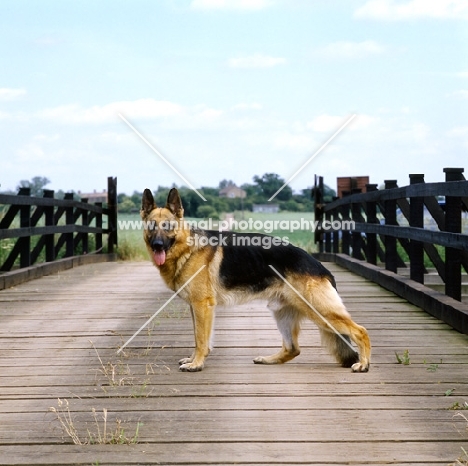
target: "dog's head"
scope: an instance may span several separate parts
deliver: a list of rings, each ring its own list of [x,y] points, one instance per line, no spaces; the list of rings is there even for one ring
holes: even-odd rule
[[[177,235],[183,222],[183,209],[181,200],[177,189],[173,188],[169,193],[165,207],[161,208],[157,207],[150,189],[145,189],[142,199],[142,205],[140,213],[142,219],[145,223],[144,238],[148,251],[151,253],[153,261],[158,267],[165,263],[167,253],[177,240]]]

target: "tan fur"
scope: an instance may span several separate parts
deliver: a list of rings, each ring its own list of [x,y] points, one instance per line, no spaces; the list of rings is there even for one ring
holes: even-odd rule
[[[158,228],[152,231],[145,229],[144,238],[149,254],[168,287],[174,291],[178,290],[205,265],[193,281],[181,291],[180,296],[190,304],[195,338],[195,349],[191,357],[180,360],[180,369],[184,371],[197,371],[203,369],[205,360],[210,351],[211,339],[214,321],[214,311],[217,304],[231,305],[257,299],[267,300],[277,322],[278,328],[283,337],[282,349],[273,355],[254,359],[254,363],[271,364],[284,363],[296,357],[300,352],[298,340],[301,321],[306,318],[316,322],[321,332],[322,340],[341,363],[352,355],[352,351],[345,348],[345,344],[339,341],[327,321],[341,334],[348,335],[359,348],[359,361],[352,366],[354,372],[365,372],[369,368],[371,347],[367,331],[352,320],[335,289],[327,278],[296,274],[290,274],[284,278],[311,304],[306,304],[293,290],[280,280],[262,292],[253,294],[245,291],[235,291],[224,288],[219,280],[219,270],[223,255],[222,247],[210,248],[202,248],[189,244],[189,238],[195,234],[183,223],[183,208],[176,190],[176,195],[170,194],[165,208],[159,208],[144,201],[142,207],[141,216],[144,221],[154,221],[158,225],[165,221],[176,222],[178,227],[168,231]],[[166,254],[166,259],[163,265],[159,265],[155,262],[150,240],[156,236],[173,242]]]

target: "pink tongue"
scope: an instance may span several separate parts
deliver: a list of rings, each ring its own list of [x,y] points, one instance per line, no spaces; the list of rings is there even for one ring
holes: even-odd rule
[[[164,250],[160,251],[153,251],[155,264],[156,263],[158,266],[163,265],[166,259],[166,254]]]

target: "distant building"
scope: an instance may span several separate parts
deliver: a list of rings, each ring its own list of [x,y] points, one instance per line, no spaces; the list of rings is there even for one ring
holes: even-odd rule
[[[252,209],[253,213],[268,213],[275,214],[279,212],[279,205],[277,204],[253,204]]]
[[[108,201],[108,197],[106,189],[102,192],[97,192],[95,189],[93,193],[83,193],[80,191],[78,191],[78,194],[82,200],[84,198],[88,199],[88,203],[93,204],[98,202],[107,203]]]
[[[246,191],[240,188],[233,184],[227,186],[219,191],[219,197],[228,198],[245,198],[246,196]]]
[[[339,198],[343,198],[343,192],[350,192],[355,189],[360,189],[362,193],[366,192],[366,186],[369,182],[369,176],[359,176],[355,177],[337,177],[337,193]]]

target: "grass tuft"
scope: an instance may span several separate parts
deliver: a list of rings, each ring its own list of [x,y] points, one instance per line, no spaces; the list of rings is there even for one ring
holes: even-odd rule
[[[395,353],[396,359],[398,364],[409,365],[411,364],[410,360],[409,351],[407,348],[402,355],[399,355],[396,351]]]
[[[115,419],[115,428],[110,428],[108,424],[108,411],[104,407],[101,418],[96,409],[92,407],[92,415],[94,422],[95,431],[90,431],[88,428],[86,437],[80,437],[78,430],[75,425],[74,420],[70,411],[68,400],[58,398],[58,407],[50,407],[49,411],[53,413],[60,424],[65,435],[67,435],[75,445],[102,444],[125,444],[129,445],[138,443],[139,431],[142,423],[138,421],[134,434],[129,437],[126,433],[121,419]]]

